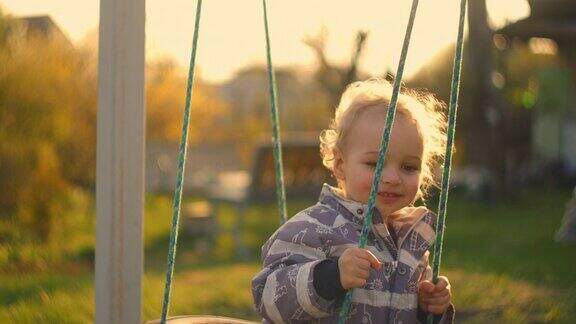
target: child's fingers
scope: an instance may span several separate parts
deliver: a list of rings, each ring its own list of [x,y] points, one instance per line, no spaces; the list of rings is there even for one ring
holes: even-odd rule
[[[381,263],[373,253],[365,249],[355,248],[346,249],[340,258],[341,262],[348,263],[348,264],[352,263],[354,267],[365,269],[369,269],[371,267],[375,269],[380,269]]]
[[[433,295],[423,295],[421,296],[420,297],[420,302],[431,305],[444,305],[449,304],[450,300],[450,296],[448,295],[437,296]]]
[[[445,290],[438,292],[433,292],[429,295],[432,297],[439,297],[450,296],[451,294],[449,290],[445,289]]]
[[[428,305],[427,310],[429,312],[433,314],[439,315],[444,313],[448,307],[448,305]]]
[[[429,294],[433,292],[435,287],[433,283],[431,281],[427,280],[424,280],[419,283],[419,289],[420,293],[424,293]]]
[[[430,292],[420,291],[420,300],[423,301],[427,301],[435,299],[443,298],[447,298],[450,299],[451,297],[450,292],[446,290],[445,291],[436,293],[437,292]]]
[[[361,288],[365,286],[367,282],[367,280],[365,279],[359,278],[355,278],[351,280],[352,282],[352,288]]]
[[[354,272],[354,276],[358,278],[364,279],[368,279],[370,274],[368,269],[364,270],[362,269],[358,269]]]
[[[370,262],[367,260],[361,257],[356,257],[355,264],[358,268],[365,270],[369,270],[371,266]]]
[[[425,310],[430,313],[437,314],[441,314],[446,311],[450,303],[451,298],[450,285],[449,280],[445,277],[438,277],[438,281],[434,284],[428,280],[424,280],[419,283],[419,303],[424,306]]]
[[[444,291],[442,290],[447,290],[448,285],[449,287],[449,282],[447,278],[443,276],[439,276],[438,279],[437,283],[435,284],[434,291],[437,292]]]

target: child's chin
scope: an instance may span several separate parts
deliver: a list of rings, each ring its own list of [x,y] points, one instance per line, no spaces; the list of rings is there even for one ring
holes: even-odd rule
[[[390,206],[382,205],[379,204],[377,207],[378,207],[378,211],[382,217],[386,217],[391,214],[395,212],[397,210],[394,208],[390,208]]]
[[[379,212],[383,217],[387,217],[391,215],[392,215],[398,211],[399,211],[399,209],[389,205],[380,204],[379,203],[377,207]]]

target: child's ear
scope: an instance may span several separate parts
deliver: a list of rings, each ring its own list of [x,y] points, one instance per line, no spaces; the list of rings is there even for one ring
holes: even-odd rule
[[[333,168],[333,173],[335,177],[339,180],[345,180],[344,165],[343,155],[341,150],[339,148],[335,147],[333,150],[334,159]]]

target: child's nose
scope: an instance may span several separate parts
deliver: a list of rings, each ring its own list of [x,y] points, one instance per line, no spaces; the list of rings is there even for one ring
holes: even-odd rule
[[[393,167],[385,166],[382,172],[381,183],[386,184],[393,184],[391,185],[399,184],[401,181],[400,177],[397,171]]]

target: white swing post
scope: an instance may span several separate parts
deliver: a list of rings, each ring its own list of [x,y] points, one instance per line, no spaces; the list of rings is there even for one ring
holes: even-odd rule
[[[95,323],[141,323],[141,293],[143,266],[143,213],[144,191],[145,113],[144,103],[145,25],[145,1],[137,0],[100,0],[98,102],[97,135],[96,208],[95,302]]]

